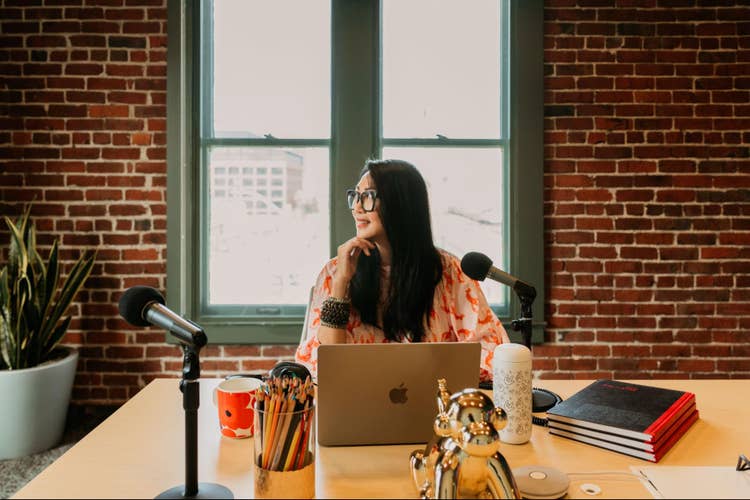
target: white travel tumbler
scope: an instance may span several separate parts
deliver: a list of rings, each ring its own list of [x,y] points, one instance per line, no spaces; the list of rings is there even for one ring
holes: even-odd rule
[[[504,443],[515,444],[523,444],[530,440],[532,429],[532,405],[531,352],[525,345],[514,343],[499,344],[494,350],[493,363],[493,401],[496,406],[502,408],[506,413],[508,418],[506,427],[500,431],[500,438]]]

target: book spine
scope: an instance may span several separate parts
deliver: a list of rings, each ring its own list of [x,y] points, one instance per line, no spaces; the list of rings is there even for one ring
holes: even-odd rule
[[[699,418],[699,412],[696,408],[687,420],[676,429],[666,441],[655,453],[655,461],[658,462],[673,446]]]
[[[547,417],[549,422],[560,422],[593,429],[604,432],[613,433],[619,433],[622,435],[632,439],[636,439],[646,441],[651,437],[640,432],[617,428],[607,425],[605,425],[558,415],[553,415],[548,412]]]
[[[590,437],[618,444],[629,446],[646,451],[652,452],[654,446],[641,440],[632,439],[612,434],[593,430],[578,426],[549,421],[548,426],[551,433],[553,429],[572,433]]]
[[[580,434],[572,433],[556,429],[550,428],[550,434],[592,445],[638,458],[651,461],[656,463],[656,459],[653,453],[648,452],[589,437]]]
[[[694,400],[695,396],[693,393],[685,392],[679,399],[648,427],[645,429],[644,433],[651,436],[650,441],[657,441],[666,430],[669,425],[687,409]]]
[[[685,421],[689,419],[696,410],[696,404],[692,404],[686,407],[686,411],[682,412],[666,429],[664,433],[660,436],[658,440],[650,442],[655,450],[661,448],[664,442],[671,436],[674,431],[682,426]]]

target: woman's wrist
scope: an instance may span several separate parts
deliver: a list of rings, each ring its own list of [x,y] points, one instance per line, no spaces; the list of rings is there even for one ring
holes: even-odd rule
[[[342,299],[347,299],[348,295],[349,281],[334,277],[332,281],[331,293],[331,297]]]

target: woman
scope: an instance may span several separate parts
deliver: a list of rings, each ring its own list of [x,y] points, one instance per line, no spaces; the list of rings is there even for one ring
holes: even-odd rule
[[[296,352],[296,360],[308,367],[315,377],[317,370],[317,346],[328,343],[425,342],[480,341],[482,348],[480,380],[491,380],[491,360],[497,344],[510,341],[502,325],[490,308],[478,283],[462,273],[458,258],[433,246],[427,190],[423,178],[414,166],[407,162],[398,160],[371,160],[366,163],[356,188],[346,192],[356,227],[356,236],[339,246],[337,256],[326,264],[317,279],[308,311],[307,331]]]

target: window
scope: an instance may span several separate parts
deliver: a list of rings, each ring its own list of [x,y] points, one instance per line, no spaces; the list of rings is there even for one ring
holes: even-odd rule
[[[399,158],[414,162],[428,183],[436,244],[460,257],[471,249],[488,254],[497,265],[537,287],[535,340],[540,339],[543,304],[541,119],[542,101],[542,1],[478,0],[474,2],[419,0],[279,0],[272,2],[241,0],[169,1],[168,176],[168,299],[171,307],[205,327],[212,342],[293,343],[298,340],[309,289],[321,268],[340,243],[355,234],[343,192],[354,185],[367,157]],[[505,286],[485,282],[484,291],[506,325],[514,315],[515,297]]]

